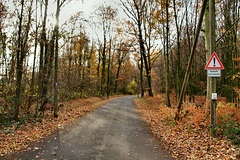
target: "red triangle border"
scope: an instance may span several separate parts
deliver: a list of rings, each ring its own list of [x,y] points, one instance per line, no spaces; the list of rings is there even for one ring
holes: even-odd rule
[[[224,69],[224,67],[220,60],[215,52],[214,52],[211,57],[209,61],[208,62],[208,63],[205,68],[206,69]],[[215,55],[217,61],[219,62],[220,66],[221,67],[209,67],[210,63],[212,60]]]

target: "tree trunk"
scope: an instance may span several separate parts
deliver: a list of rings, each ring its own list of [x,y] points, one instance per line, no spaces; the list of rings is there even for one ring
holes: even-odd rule
[[[105,72],[106,68],[105,70],[106,66],[106,35],[105,34],[106,34],[104,30],[104,40],[102,55],[102,71],[101,86],[101,96],[104,96],[105,92],[105,87],[104,89],[105,85]]]
[[[42,94],[43,84],[44,64],[44,51],[46,48],[45,49],[46,37],[46,24],[47,18],[48,4],[48,0],[45,0],[45,9],[43,22],[42,26],[42,30],[40,44],[40,52],[39,69],[39,74],[38,81],[39,87],[38,91],[41,102],[42,100]]]
[[[206,8],[204,18],[205,16],[205,40],[206,56],[206,65],[210,59],[211,55],[210,50],[210,37],[209,39],[210,33],[210,27],[209,10],[209,3],[208,1]],[[211,82],[210,83],[211,78],[209,77],[207,77],[207,88],[206,103],[206,107],[205,112],[206,114],[209,107],[210,109],[211,99],[211,95],[212,91]]]
[[[101,63],[100,65],[101,61],[101,42],[99,45],[98,59],[97,74],[98,80],[97,84],[97,88],[98,96],[100,96],[101,92],[100,94],[101,90],[101,86],[100,73],[100,67]]]
[[[47,102],[46,102],[48,86],[48,80],[47,76],[48,70],[48,66],[50,62],[49,61],[49,46],[47,40],[45,42],[45,47],[44,62],[43,67],[42,80],[41,84],[42,83],[41,99],[40,107],[40,111],[44,114],[44,109]]]
[[[37,15],[37,9],[36,12],[36,26],[35,35],[35,39],[34,54],[34,58],[33,62],[32,75],[30,89],[30,95],[28,101],[28,107],[27,111],[29,115],[30,113],[30,108],[32,104],[34,91],[34,87],[35,75],[35,69],[36,59],[36,55],[38,43],[38,30]],[[38,1],[36,0],[36,9],[38,5]]]
[[[21,104],[21,97],[20,99],[21,93],[22,76],[23,60],[23,53],[21,45],[22,45],[21,41],[22,27],[23,14],[24,6],[24,0],[21,0],[21,13],[19,19],[18,33],[17,50],[17,68],[16,87],[16,94],[15,105],[14,118],[17,122],[19,114],[19,108]]]
[[[140,78],[141,92],[141,97],[144,97],[144,86],[143,73],[143,57],[141,54],[140,64],[141,62],[140,67]]]
[[[174,8],[174,14],[175,22],[177,33],[177,65],[176,78],[177,94],[176,94],[178,98],[180,94],[181,80],[180,82],[181,78],[181,74],[180,61],[180,46],[181,48],[180,43],[180,33],[177,19],[177,15],[176,4],[175,0],[173,0]],[[187,11],[186,14],[187,16]]]
[[[108,70],[107,71],[108,75],[107,80],[107,100],[109,98],[110,90],[110,71],[111,57],[111,38],[110,40],[109,44],[110,42],[109,49],[108,63]]]
[[[58,77],[58,47],[59,31],[59,22],[60,6],[60,0],[57,0],[57,4],[56,19],[55,31],[56,35],[55,52],[55,63],[54,80],[54,117],[57,118],[58,116],[58,96],[57,98],[58,92],[58,83],[57,85],[58,81],[57,79]]]
[[[168,0],[166,2],[166,16],[167,20],[166,35],[166,54],[165,69],[165,77],[166,93],[166,105],[169,107],[171,107],[169,93],[170,89],[169,88],[169,20],[168,16],[169,16],[168,12],[169,4]]]
[[[140,52],[143,58],[145,66],[147,81],[148,79],[148,86],[149,88],[148,87],[149,96],[153,96],[151,84],[151,71],[149,67],[145,51],[144,43],[143,39],[141,26],[141,22],[139,20],[138,25],[139,35],[140,51]]]
[[[123,63],[119,62],[118,61],[118,66],[116,78],[115,85],[115,93],[116,93],[118,86],[118,80],[121,67],[121,64]]]
[[[201,28],[202,23],[205,10],[207,2],[208,2],[208,0],[204,0],[203,2],[202,9],[200,15],[199,21],[195,35],[195,37],[194,42],[192,47],[190,56],[188,62],[188,64],[184,79],[181,92],[179,99],[177,109],[178,107],[178,109],[175,116],[175,120],[179,120],[179,116],[181,111],[182,102],[184,93],[188,82],[190,71],[191,68],[194,55],[197,44],[197,43],[199,36]]]

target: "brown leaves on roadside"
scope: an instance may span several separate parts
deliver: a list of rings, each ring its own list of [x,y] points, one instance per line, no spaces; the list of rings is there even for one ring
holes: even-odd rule
[[[39,141],[44,137],[52,133],[59,128],[63,128],[64,124],[72,122],[77,119],[83,116],[111,100],[118,97],[113,95],[110,99],[106,100],[102,98],[96,97],[89,98],[87,99],[83,99],[71,100],[67,102],[63,102],[59,105],[59,109],[58,118],[53,118],[53,114],[51,110],[45,111],[45,114],[41,121],[42,122],[27,122],[26,125],[21,125],[21,127],[16,130],[17,123],[12,125],[11,127],[6,127],[2,130],[0,130],[0,158],[15,151],[17,151],[28,147],[28,144],[32,142]]]
[[[144,99],[136,99],[134,100],[137,105],[140,112],[145,122],[149,129],[157,139],[161,142],[165,142],[166,149],[170,150],[172,154],[173,158],[180,159],[236,159],[240,153],[240,149],[236,146],[231,144],[231,142],[225,137],[220,137],[214,138],[209,136],[209,124],[210,126],[209,117],[205,113],[205,106],[198,106],[192,103],[183,103],[183,111],[181,115],[181,121],[175,122],[174,118],[176,110],[176,108],[170,108],[165,105],[165,100],[164,95],[159,95],[155,97],[151,97]],[[222,101],[218,104],[217,112],[217,116],[225,114],[230,114],[236,120],[240,120],[239,118],[240,112],[239,108],[229,106],[226,102]],[[198,97],[200,101],[200,98],[202,101],[202,97]]]

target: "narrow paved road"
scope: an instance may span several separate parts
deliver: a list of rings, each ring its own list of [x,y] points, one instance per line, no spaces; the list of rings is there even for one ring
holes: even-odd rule
[[[145,125],[142,121],[139,115],[133,100],[134,96],[129,97],[124,97],[113,100],[91,113],[80,119],[75,123],[56,133],[40,144],[35,144],[35,150],[22,153],[14,156],[13,158],[21,159],[25,160],[30,159],[45,159],[47,160],[52,159],[83,160],[155,160],[155,159],[159,160],[172,159],[170,155],[165,151],[162,148],[156,141],[148,131]]]

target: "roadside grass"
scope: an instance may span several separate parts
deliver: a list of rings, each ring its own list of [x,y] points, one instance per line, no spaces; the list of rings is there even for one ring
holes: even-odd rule
[[[214,138],[209,135],[210,123],[209,109],[207,110],[207,114],[205,114],[205,97],[195,97],[195,103],[187,102],[183,102],[183,110],[181,113],[180,121],[177,122],[174,120],[175,116],[177,103],[173,94],[171,97],[172,107],[170,108],[165,105],[165,94],[161,95],[157,95],[153,97],[145,97],[142,99],[134,99],[135,102],[143,119],[151,132],[160,142],[164,141],[166,149],[171,151],[173,158],[178,159],[240,159],[240,147],[239,143],[240,133],[240,108],[228,103],[222,98],[218,98],[217,114],[217,123],[216,130],[217,136]]]

